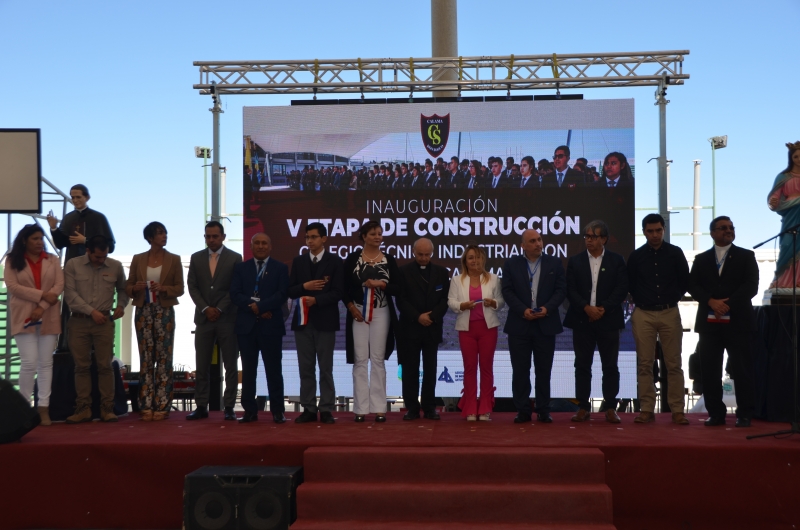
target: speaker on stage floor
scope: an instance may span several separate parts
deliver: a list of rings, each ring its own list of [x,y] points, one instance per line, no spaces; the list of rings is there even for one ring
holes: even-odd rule
[[[18,440],[40,423],[40,418],[36,410],[32,408],[25,398],[6,380],[0,378],[0,444],[12,442]]]
[[[267,467],[261,466],[241,467],[205,466],[185,476],[184,497],[184,530],[272,530],[287,529],[296,519],[296,490],[303,480],[302,467]]]

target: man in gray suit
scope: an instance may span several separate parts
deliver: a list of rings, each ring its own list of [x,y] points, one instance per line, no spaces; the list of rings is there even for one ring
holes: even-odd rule
[[[208,248],[192,254],[187,279],[189,293],[196,307],[194,321],[196,325],[195,335],[196,367],[195,410],[187,416],[188,421],[207,418],[210,386],[210,371],[214,345],[218,342],[225,371],[224,408],[224,420],[236,420],[234,409],[238,385],[238,349],[237,338],[234,328],[236,320],[237,308],[231,302],[229,291],[234,268],[237,264],[242,262],[242,256],[222,245],[226,237],[222,224],[216,221],[210,221],[205,228],[205,241]]]

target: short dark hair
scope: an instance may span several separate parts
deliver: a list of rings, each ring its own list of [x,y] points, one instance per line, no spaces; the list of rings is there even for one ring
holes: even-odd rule
[[[42,233],[44,237],[44,231],[38,223],[32,223],[24,226],[18,233],[14,240],[11,251],[9,253],[8,260],[14,270],[21,271],[26,267],[25,255],[27,242],[28,238],[37,233]]]
[[[509,156],[509,157],[506,158],[506,162],[510,161],[513,164],[515,162],[514,157]]]
[[[157,221],[154,221],[145,226],[143,230],[143,235],[146,241],[150,242],[154,237],[159,229],[163,231],[166,235],[167,231],[165,226],[161,223]]]
[[[560,145],[562,146],[558,146],[554,151],[554,155],[558,150],[563,150],[568,159],[569,157],[570,159],[570,149],[569,147],[565,145]]]
[[[79,190],[86,198],[90,198],[89,190],[88,189],[85,185],[81,184],[74,184],[70,189],[70,191],[75,190]]]
[[[530,167],[531,165],[531,168],[535,168],[536,166],[534,159],[532,156],[528,155],[529,156],[525,156],[522,158],[520,163],[525,162],[527,162]]]
[[[459,164],[459,160],[457,156],[452,156],[450,159],[451,162],[455,161],[457,165]]]
[[[371,231],[377,228],[382,230],[382,226],[378,221],[370,220],[362,225],[359,230],[359,238],[363,241],[366,235]]]
[[[224,227],[220,222],[211,220],[213,221],[209,221],[205,226],[205,229],[214,228],[219,228],[221,235],[225,235]]]
[[[712,220],[709,226],[710,231],[714,231],[716,228],[716,224],[720,221],[724,221],[722,220],[728,221],[732,223],[730,217],[726,216],[718,216]]]
[[[322,237],[327,237],[327,230],[325,226],[320,222],[313,222],[306,225],[305,232],[307,233],[312,230],[317,230],[319,235]]]
[[[96,235],[86,240],[86,247],[90,252],[94,252],[95,250],[106,251],[109,249],[109,240],[105,236],[101,235]]]
[[[659,223],[663,227],[665,227],[665,221],[663,217],[659,214],[655,213],[652,213],[645,216],[642,220],[642,230],[644,230],[647,224],[652,224]]]
[[[588,233],[595,234],[595,230],[598,229],[600,230],[600,236],[605,238],[609,238],[609,232],[607,224],[601,220],[593,220],[588,223],[584,228],[584,234]]]

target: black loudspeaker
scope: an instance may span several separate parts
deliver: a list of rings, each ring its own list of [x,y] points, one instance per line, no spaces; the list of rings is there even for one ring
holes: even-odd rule
[[[287,529],[296,519],[296,489],[303,481],[303,467],[266,467],[262,466],[240,467],[205,466],[185,476],[184,497],[184,530],[274,530]]]
[[[24,397],[6,380],[0,378],[0,444],[16,441],[38,425],[41,421],[37,411],[33,409]]]

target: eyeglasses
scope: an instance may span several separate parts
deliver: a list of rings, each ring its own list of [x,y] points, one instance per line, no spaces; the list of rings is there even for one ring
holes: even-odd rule
[[[584,234],[583,236],[585,240],[596,240],[600,238],[604,237],[604,236],[592,234]]]
[[[310,240],[316,239],[322,237],[318,235],[306,235],[305,238],[307,240],[312,239]]]
[[[553,156],[553,158],[554,160],[562,158],[566,158],[566,155],[564,154],[557,154]]]
[[[714,229],[717,230],[722,231],[726,231],[730,230],[731,231],[735,231],[735,227],[732,225],[724,225],[722,226],[718,226]]]

